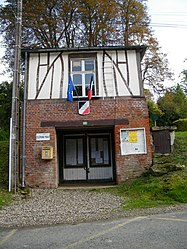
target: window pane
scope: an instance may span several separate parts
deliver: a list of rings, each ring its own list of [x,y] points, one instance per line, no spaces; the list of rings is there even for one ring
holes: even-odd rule
[[[78,164],[76,162],[76,140],[72,139],[67,139],[66,142],[66,165],[74,165]]]
[[[74,90],[73,92],[73,96],[82,96],[82,75],[80,74],[74,74],[73,77],[73,82],[76,89],[76,91]]]
[[[81,71],[81,61],[79,60],[74,60],[76,61],[72,61],[72,71]]]
[[[82,75],[80,74],[74,74],[73,77],[73,83],[75,86],[78,85],[82,85]]]
[[[90,87],[91,76],[92,77],[93,75],[93,82],[92,91],[92,95],[95,95],[94,78],[94,75],[92,74],[85,74],[85,94],[88,95],[88,91]]]
[[[73,138],[71,139],[66,139],[66,165],[69,166],[74,166],[83,165],[83,139],[81,138],[79,139]]]
[[[78,97],[82,96],[82,86],[75,86],[76,90],[76,92],[74,89],[73,94],[73,96],[77,96]]]
[[[94,80],[94,75],[92,74],[85,74],[85,83],[86,85],[90,85],[91,78],[93,75],[93,82]]]
[[[85,71],[90,71],[94,70],[94,60],[85,60]]]
[[[91,166],[106,165],[108,165],[110,163],[109,152],[109,143],[108,138],[91,138],[90,142],[91,148]]]
[[[78,140],[77,143],[77,160],[79,165],[82,165],[83,163],[83,139],[76,139]]]

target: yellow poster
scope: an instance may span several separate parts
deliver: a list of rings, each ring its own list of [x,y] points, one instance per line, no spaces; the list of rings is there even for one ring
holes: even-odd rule
[[[138,141],[138,132],[136,131],[129,131],[129,142],[133,143],[137,143]]]

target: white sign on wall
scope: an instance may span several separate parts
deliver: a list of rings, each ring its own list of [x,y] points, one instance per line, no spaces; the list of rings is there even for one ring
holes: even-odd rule
[[[50,133],[36,133],[36,141],[49,141],[50,139]]]

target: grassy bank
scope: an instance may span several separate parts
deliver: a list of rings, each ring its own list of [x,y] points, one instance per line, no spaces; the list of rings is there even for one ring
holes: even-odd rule
[[[162,205],[178,204],[183,203],[187,203],[187,132],[177,132],[176,135],[175,148],[174,153],[166,156],[157,156],[156,160],[157,160],[159,167],[159,172],[163,173],[156,176],[150,173],[145,175],[130,183],[126,183],[111,189],[106,190],[113,193],[113,194],[121,196],[125,198],[123,208],[126,209],[141,208],[156,207]]]

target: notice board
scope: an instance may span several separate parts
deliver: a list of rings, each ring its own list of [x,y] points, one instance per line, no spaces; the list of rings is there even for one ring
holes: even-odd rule
[[[122,155],[137,154],[145,154],[146,152],[146,146],[145,133],[145,129],[143,128],[134,128],[132,129],[121,129],[120,132],[120,139],[121,153]]]

